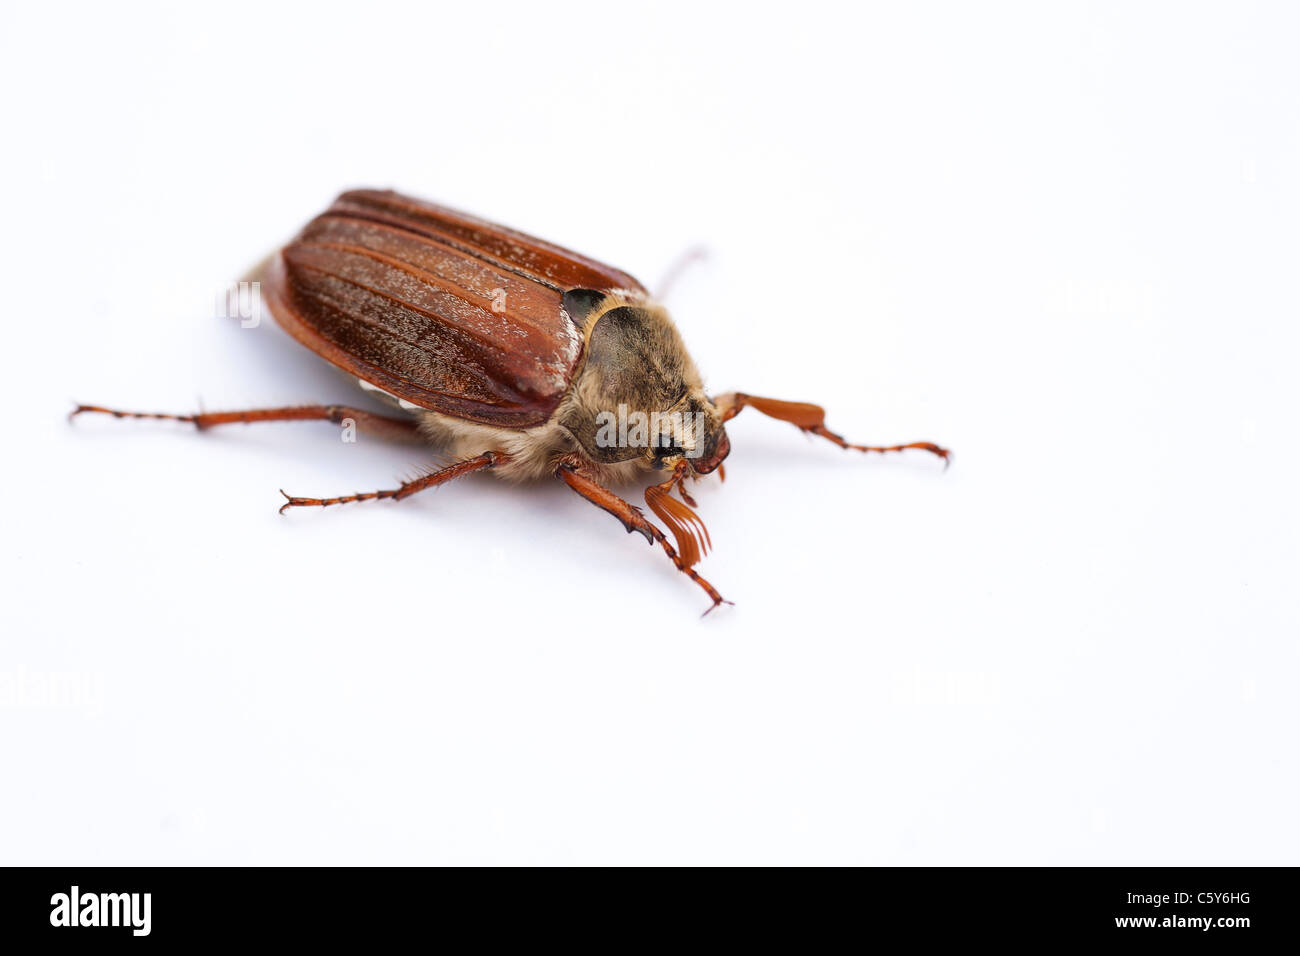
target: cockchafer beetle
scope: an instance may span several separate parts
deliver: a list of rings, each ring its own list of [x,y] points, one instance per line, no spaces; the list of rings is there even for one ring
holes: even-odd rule
[[[427,441],[445,450],[455,462],[388,490],[328,498],[285,497],[281,510],[375,499],[400,499],[479,470],[490,470],[507,479],[554,477],[664,550],[675,566],[709,594],[712,610],[725,600],[694,568],[711,543],[683,481],[723,470],[730,446],[724,424],[747,406],[851,450],[879,453],[919,448],[949,461],[950,452],[928,441],[877,447],[850,443],[826,427],[822,407],[731,392],[710,397],[669,313],[629,274],[542,240],[446,208],[389,191],[357,190],[344,193],[260,269],[261,291],[273,315],[291,336],[393,403],[401,413],[390,417],[343,405],[316,405],[181,415],[129,412],[82,404],[71,412],[183,421],[202,429],[224,424],[294,420],[352,421],[379,433]],[[667,476],[645,489],[645,502],[672,533],[676,546],[635,506],[606,487],[648,475]]]

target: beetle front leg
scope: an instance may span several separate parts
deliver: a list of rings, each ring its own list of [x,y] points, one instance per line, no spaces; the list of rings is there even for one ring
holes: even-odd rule
[[[409,482],[402,484],[399,488],[330,498],[310,498],[289,496],[282,488],[280,492],[287,501],[280,509],[281,514],[291,507],[312,506],[325,507],[338,504],[368,500],[387,499],[400,500],[418,492],[447,482],[482,469],[494,467],[504,463],[510,459],[505,453],[489,451],[475,457],[458,462]]]
[[[343,405],[310,405],[184,415],[161,413],[130,412],[92,405],[78,405],[69,415],[69,420],[83,413],[107,414],[117,418],[167,420],[192,424],[199,430],[227,424],[279,421],[304,421],[321,420],[341,424],[350,419],[365,431],[385,437],[415,441],[422,440],[416,421],[409,417],[397,418]]]
[[[589,475],[580,464],[570,461],[563,461],[557,466],[555,474],[576,492],[598,507],[617,518],[630,533],[637,532],[643,535],[651,544],[658,543],[680,571],[688,576],[708,594],[713,603],[711,607],[705,611],[706,615],[720,605],[734,603],[724,599],[714,587],[687,564],[673,547],[659,528],[645,518],[641,510],[602,485]]]
[[[844,449],[878,453],[897,452],[912,449],[927,451],[945,460],[945,470],[950,463],[951,454],[949,450],[931,442],[917,442],[888,446],[869,446],[849,443],[842,437],[826,428],[824,422],[825,410],[814,404],[779,400],[738,393],[728,393],[711,399],[720,411],[724,422],[733,418],[745,407],[752,407],[767,416],[793,424],[804,432],[820,436]]]

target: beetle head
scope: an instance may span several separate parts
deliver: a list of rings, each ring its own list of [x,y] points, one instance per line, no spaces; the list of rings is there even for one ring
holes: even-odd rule
[[[570,398],[559,419],[591,460],[603,464],[637,461],[653,470],[672,469],[685,459],[697,474],[711,473],[730,451],[720,412],[705,392],[700,375],[667,311],[654,304],[618,302],[590,309],[585,356]]]
[[[701,387],[689,388],[684,398],[666,414],[660,414],[658,431],[654,429],[655,414],[650,412],[651,430],[651,444],[644,454],[645,464],[656,470],[672,470],[685,459],[697,475],[711,474],[729,453],[730,445],[719,411]]]

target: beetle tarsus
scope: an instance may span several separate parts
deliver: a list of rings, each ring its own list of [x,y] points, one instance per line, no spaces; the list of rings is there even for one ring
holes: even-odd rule
[[[950,464],[951,451],[931,442],[917,442],[888,446],[868,446],[849,443],[841,436],[822,426],[815,426],[803,429],[805,431],[820,436],[847,450],[854,450],[866,453],[878,453],[882,454],[910,450],[923,450],[943,459],[945,472]]]
[[[439,485],[479,470],[493,467],[509,460],[509,456],[501,452],[488,451],[475,457],[458,462],[402,484],[399,488],[328,498],[307,498],[290,496],[281,489],[280,493],[286,498],[286,503],[279,508],[282,515],[289,507],[326,507],[339,504],[382,499],[400,500],[425,489]]]
[[[115,418],[170,420],[188,423],[195,423],[195,416],[186,416],[163,413],[146,413],[125,411],[94,405],[78,404],[68,415],[68,421],[83,413],[96,413],[110,415]]]

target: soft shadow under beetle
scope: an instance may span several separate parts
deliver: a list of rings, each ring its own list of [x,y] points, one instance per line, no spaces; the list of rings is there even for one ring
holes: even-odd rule
[[[511,479],[554,477],[664,550],[673,563],[708,593],[714,608],[725,600],[694,568],[711,543],[683,481],[718,471],[731,449],[724,424],[747,406],[847,448],[868,453],[922,449],[948,460],[950,452],[928,441],[881,447],[851,444],[826,428],[821,407],[734,392],[711,396],[669,315],[631,275],[546,242],[446,208],[390,192],[361,190],[344,193],[271,259],[260,275],[262,292],[274,317],[294,338],[392,402],[401,414],[389,417],[346,406],[320,405],[185,415],[135,413],[82,404],[72,412],[185,421],[201,429],[236,422],[351,419],[365,429],[432,442],[450,454],[455,462],[390,490],[329,498],[285,497],[284,509],[384,498],[398,499],[485,468]],[[636,507],[606,486],[649,474],[666,476],[645,490],[646,503],[672,533],[676,546]]]

